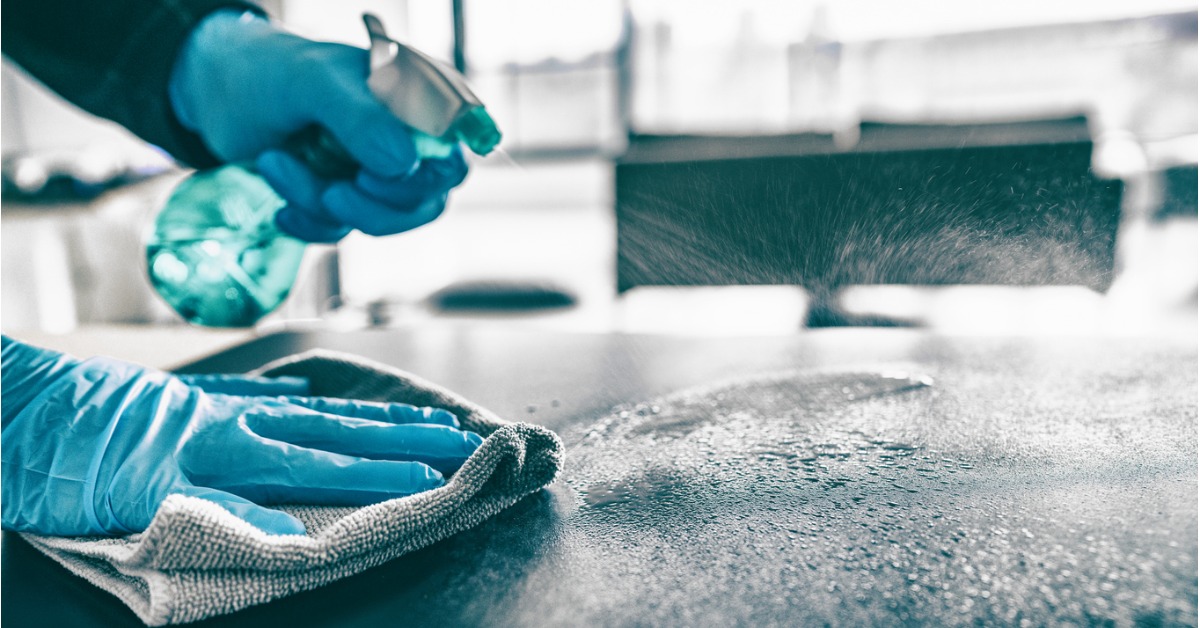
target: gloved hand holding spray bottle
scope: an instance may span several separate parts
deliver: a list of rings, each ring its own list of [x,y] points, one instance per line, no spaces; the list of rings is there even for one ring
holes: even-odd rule
[[[284,302],[296,278],[307,241],[336,241],[354,225],[373,235],[399,232],[425,223],[442,210],[446,192],[466,175],[458,144],[485,156],[500,142],[500,131],[458,72],[388,37],[377,17],[363,16],[370,38],[368,93],[385,108],[371,115],[392,116],[405,124],[415,153],[411,162],[429,165],[407,171],[411,163],[389,163],[386,154],[397,152],[372,124],[340,119],[338,109],[301,101],[289,109],[288,101],[322,96],[289,84],[289,76],[271,69],[273,53],[290,60],[302,54],[329,55],[325,66],[353,65],[362,59],[352,47],[311,42],[276,30],[258,16],[240,17],[239,34],[247,32],[245,20],[260,21],[259,47],[251,51],[228,50],[220,45],[221,20],[213,20],[192,45],[204,47],[206,37],[218,42],[208,47],[227,57],[214,64],[184,54],[179,80],[173,79],[171,96],[184,126],[201,133],[216,155],[234,163],[194,174],[176,188],[156,220],[146,248],[150,284],[187,321],[205,326],[236,327],[250,326]],[[240,64],[263,77],[261,88],[285,95],[276,120],[253,120],[239,126],[229,122],[229,102],[207,103],[220,96],[221,77],[211,77],[207,66],[226,68]],[[299,132],[290,132],[281,150],[260,150],[272,140],[246,136],[246,129],[295,128],[297,121],[308,122]],[[409,211],[397,211],[371,197],[372,190],[393,199],[412,196]],[[359,163],[351,154],[379,156],[378,164]],[[327,128],[331,121],[343,128],[340,138]],[[293,50],[297,41],[308,46],[302,51]],[[405,168],[400,172],[384,172],[389,168]],[[372,101],[364,109],[379,108]]]

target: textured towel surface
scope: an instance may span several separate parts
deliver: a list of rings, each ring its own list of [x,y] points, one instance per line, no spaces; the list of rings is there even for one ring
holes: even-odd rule
[[[332,582],[428,545],[477,524],[553,481],[562,466],[563,446],[557,435],[539,426],[505,422],[488,411],[440,387],[388,367],[329,352],[314,352],[266,365],[260,374],[305,376],[313,382],[313,394],[447,408],[459,417],[463,428],[487,436],[483,444],[442,488],[361,508],[286,506],[281,508],[301,519],[308,529],[308,536],[268,536],[209,501],[175,495],[166,499],[147,531],[119,539],[61,538],[24,535],[26,540],[73,572],[122,599],[147,625],[189,622],[234,611]]]

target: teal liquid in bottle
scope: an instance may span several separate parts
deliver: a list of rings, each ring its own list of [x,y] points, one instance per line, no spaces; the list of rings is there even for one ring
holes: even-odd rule
[[[148,273],[152,286],[174,310],[191,323],[214,327],[248,327],[278,307],[287,297],[295,280],[305,249],[305,243],[279,231],[275,223],[275,214],[285,203],[261,177],[244,165],[230,165],[192,175],[178,186],[157,218],[147,246]]]

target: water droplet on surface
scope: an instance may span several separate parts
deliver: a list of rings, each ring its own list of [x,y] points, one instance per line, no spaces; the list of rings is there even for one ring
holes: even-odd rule
[[[608,610],[633,608],[681,623],[705,623],[674,600],[713,599],[712,591],[726,592],[722,607],[772,608],[773,600],[797,596],[833,613],[862,612],[869,622],[1020,624],[1014,600],[1049,600],[1044,589],[1064,600],[1104,598],[1110,606],[1092,605],[1101,624],[1136,597],[1169,593],[1128,584],[1173,559],[1167,553],[1130,558],[1121,544],[1063,499],[1062,521],[1036,520],[1022,514],[1019,494],[993,492],[994,460],[967,452],[951,437],[958,424],[919,429],[931,416],[952,421],[953,411],[930,412],[930,406],[953,395],[927,395],[932,379],[907,373],[816,373],[783,375],[700,389],[619,408],[578,435],[563,434],[569,446],[564,480],[576,491],[561,552],[576,552],[577,561],[545,560],[542,565],[586,565],[596,580],[617,588]],[[1086,554],[1075,553],[1052,531],[1070,528]],[[1102,557],[1112,562],[1098,572],[1066,559]],[[637,606],[639,595],[655,595],[651,606]],[[1086,590],[1087,598],[1073,597],[1071,586]],[[1182,543],[1182,561],[1195,546]],[[1033,615],[1051,622],[1058,615]],[[552,578],[536,584],[555,587]]]

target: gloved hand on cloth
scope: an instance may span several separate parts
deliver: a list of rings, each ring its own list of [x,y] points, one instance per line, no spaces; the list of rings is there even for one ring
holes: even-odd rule
[[[297,378],[183,377],[107,358],[80,360],[3,337],[0,358],[3,382],[2,439],[3,528],[49,535],[120,535],[144,530],[167,495],[179,493],[212,501],[269,534],[304,534],[300,520],[265,505],[281,503],[360,506],[438,488],[483,441],[476,433],[461,431],[455,415],[440,409],[305,396],[308,382]]]

